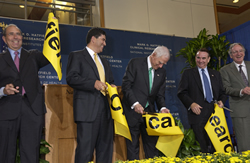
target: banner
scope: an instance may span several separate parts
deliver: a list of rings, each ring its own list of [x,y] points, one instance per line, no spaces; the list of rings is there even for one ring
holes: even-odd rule
[[[214,104],[215,106],[214,112],[210,117],[205,127],[205,129],[217,152],[233,152],[234,150],[231,140],[230,135],[227,124],[224,112],[225,111],[216,104]]]
[[[57,73],[59,81],[62,79],[62,72],[61,68],[62,68],[61,58],[60,51],[61,51],[60,42],[59,31],[58,20],[55,18],[53,13],[49,13],[47,26],[46,28],[46,32],[44,40],[43,52],[44,56],[48,59],[54,68]]]
[[[184,137],[183,133],[177,124],[176,124],[174,119],[170,113],[156,113],[152,114],[146,114],[142,116],[145,120],[146,124],[146,128],[148,135],[155,136],[159,136],[156,146],[156,148],[169,157],[175,157],[177,153],[181,143]]]
[[[110,98],[110,108],[112,117],[114,120],[114,124],[115,134],[121,135],[122,136],[132,141],[132,140],[129,128],[127,122],[127,121],[124,114],[123,115],[123,110],[118,94],[116,87],[114,87],[110,86],[106,81],[106,83],[108,86],[108,94]]]

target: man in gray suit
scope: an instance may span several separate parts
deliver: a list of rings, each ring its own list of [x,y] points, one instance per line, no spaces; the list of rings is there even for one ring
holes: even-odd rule
[[[224,87],[227,95],[229,95],[229,101],[230,107],[233,111],[231,114],[233,125],[236,135],[238,147],[239,152],[250,150],[250,132],[249,128],[250,124],[250,89],[248,80],[250,77],[250,61],[244,61],[245,49],[243,45],[239,43],[234,43],[230,45],[229,52],[230,57],[233,59],[233,62],[223,67],[220,71],[222,78]]]

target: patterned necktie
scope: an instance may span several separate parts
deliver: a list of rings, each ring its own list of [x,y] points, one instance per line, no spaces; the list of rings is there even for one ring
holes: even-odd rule
[[[20,60],[18,54],[20,53],[17,51],[14,52],[15,55],[14,62],[16,66],[18,71],[19,71],[19,66]],[[25,90],[23,86],[22,88],[22,95],[26,94],[25,93]]]
[[[18,71],[19,71],[19,64],[20,60],[18,54],[20,53],[17,51],[14,52],[15,55],[14,62],[16,66]]]
[[[103,67],[99,61],[96,53],[94,53],[94,58],[98,71],[100,79],[101,82],[105,83],[105,78],[104,71]],[[101,91],[101,93],[105,96],[106,96],[106,92],[105,91]]]
[[[211,90],[208,79],[204,71],[204,69],[202,69],[203,82],[204,84],[206,95],[206,99],[208,103],[209,101],[209,104],[212,100],[212,95]]]
[[[244,81],[244,82],[246,85],[247,87],[249,84],[249,83],[243,71],[242,70],[242,65],[239,65],[239,71]]]
[[[149,76],[149,93],[151,93],[152,85],[152,68],[153,70],[152,66],[151,69],[150,67],[148,72]],[[148,107],[149,103],[147,101],[145,108]]]

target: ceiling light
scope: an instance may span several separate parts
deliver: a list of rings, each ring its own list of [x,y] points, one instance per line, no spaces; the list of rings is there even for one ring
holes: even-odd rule
[[[22,5],[19,5],[20,8],[24,8],[26,6]]]
[[[233,0],[233,3],[238,3],[240,1],[238,0]]]

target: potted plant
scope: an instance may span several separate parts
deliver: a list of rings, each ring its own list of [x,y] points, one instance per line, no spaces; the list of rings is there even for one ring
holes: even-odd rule
[[[207,30],[204,27],[204,29],[200,31],[197,37],[192,39],[188,42],[187,41],[187,46],[183,48],[177,53],[177,57],[181,56],[185,58],[186,58],[186,63],[188,64],[184,68],[183,70],[187,68],[191,68],[196,66],[195,58],[196,54],[197,51],[202,48],[207,48],[211,57],[208,67],[213,69],[218,70],[226,63],[229,45],[230,41],[226,40],[226,36],[221,36],[221,38],[218,34],[214,35],[209,35]]]

